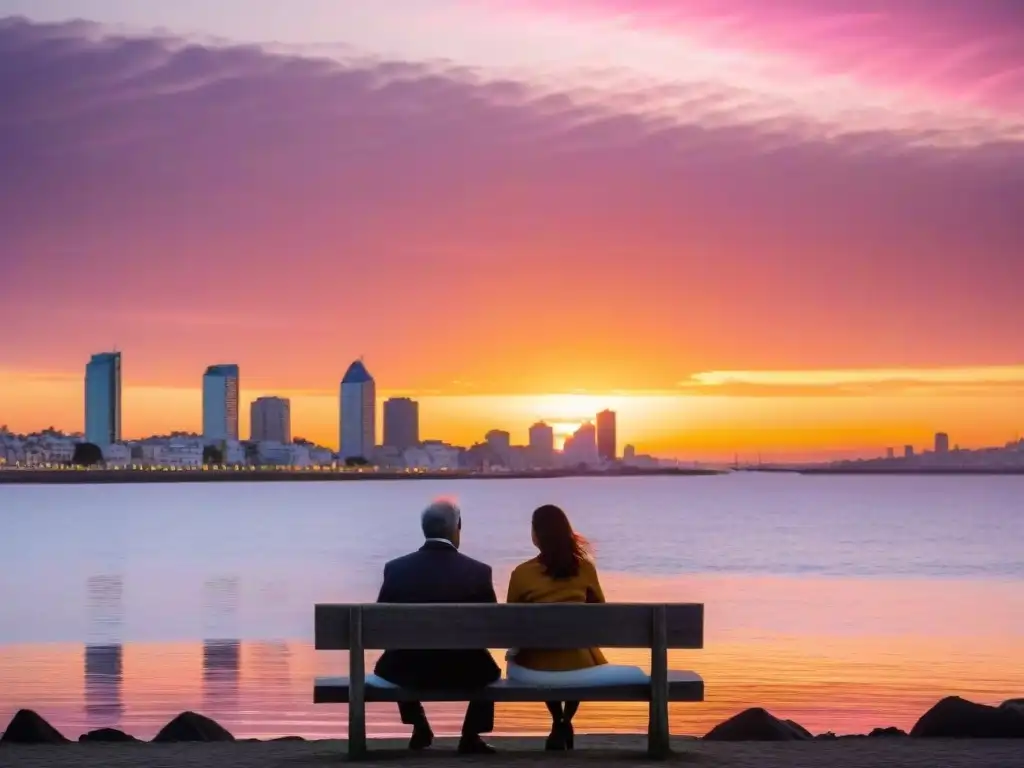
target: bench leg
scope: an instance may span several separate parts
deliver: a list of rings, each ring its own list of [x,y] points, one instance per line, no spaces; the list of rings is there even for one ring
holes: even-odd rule
[[[662,759],[668,757],[671,752],[668,710],[668,673],[665,606],[655,606],[652,615],[651,692],[649,716],[648,741],[648,753],[651,758]]]
[[[348,714],[348,759],[358,759],[366,756],[367,751],[365,697],[365,663],[361,629],[361,611],[357,606],[352,612],[350,619],[350,680]]]
[[[652,701],[650,705],[648,735],[648,756],[654,759],[664,759],[671,753],[667,702],[660,702]]]

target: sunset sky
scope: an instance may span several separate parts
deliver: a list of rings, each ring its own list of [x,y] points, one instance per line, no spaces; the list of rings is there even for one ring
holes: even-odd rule
[[[529,423],[543,417],[567,428],[606,406],[618,410],[620,438],[644,451],[687,458],[868,455],[909,442],[923,447],[939,429],[963,446],[1002,444],[1024,432],[1024,8],[1019,0],[341,0],[0,0],[0,422],[16,430],[83,427],[83,368],[90,354],[116,347],[124,354],[124,436],[200,427],[200,378],[210,363],[239,363],[245,402],[264,393],[292,397],[293,434],[337,445],[337,384],[349,363],[361,354],[383,394],[419,397],[423,435],[469,444],[496,426],[524,441]]]

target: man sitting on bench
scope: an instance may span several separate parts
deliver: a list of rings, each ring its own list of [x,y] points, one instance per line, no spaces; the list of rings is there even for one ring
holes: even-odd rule
[[[447,501],[439,501],[430,505],[422,514],[422,529],[426,542],[418,551],[388,562],[384,569],[383,582],[377,603],[496,603],[491,567],[458,552],[461,528],[461,515],[458,507]],[[501,672],[487,649],[474,650],[389,650],[382,655],[375,667],[375,675],[384,681],[405,688],[427,690],[465,690],[487,686],[500,678]],[[479,736],[493,730],[494,706],[492,702],[469,702],[457,751],[463,754],[482,754],[496,751]],[[403,702],[398,704],[402,723],[414,726],[409,749],[420,750],[431,746],[433,733],[420,702]]]

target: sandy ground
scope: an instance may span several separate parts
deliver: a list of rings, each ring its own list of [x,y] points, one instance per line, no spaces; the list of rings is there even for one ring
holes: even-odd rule
[[[947,741],[862,738],[828,742],[766,743],[711,743],[681,739],[674,742],[675,753],[668,764],[746,768],[874,768],[878,767],[963,768],[1022,768],[1024,764],[1024,741]],[[0,765],[4,768],[124,768],[133,767],[172,768],[324,768],[345,761],[345,743],[340,741],[211,744],[102,744],[47,747],[0,746]],[[549,766],[655,765],[643,756],[644,736],[577,736],[577,749],[571,753],[544,753],[541,739],[496,738],[491,742],[502,751],[499,755],[467,758],[454,754],[454,742],[442,739],[428,752],[413,754],[403,750],[404,742],[372,741],[369,762],[421,768],[487,764],[545,768]]]

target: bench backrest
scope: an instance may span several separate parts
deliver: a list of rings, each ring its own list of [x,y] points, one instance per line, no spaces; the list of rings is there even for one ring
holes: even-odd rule
[[[576,648],[585,647],[699,649],[703,647],[704,606],[700,604],[614,604],[319,604],[315,606],[315,646],[317,650],[348,650],[354,648],[381,650],[407,649],[536,648]]]

